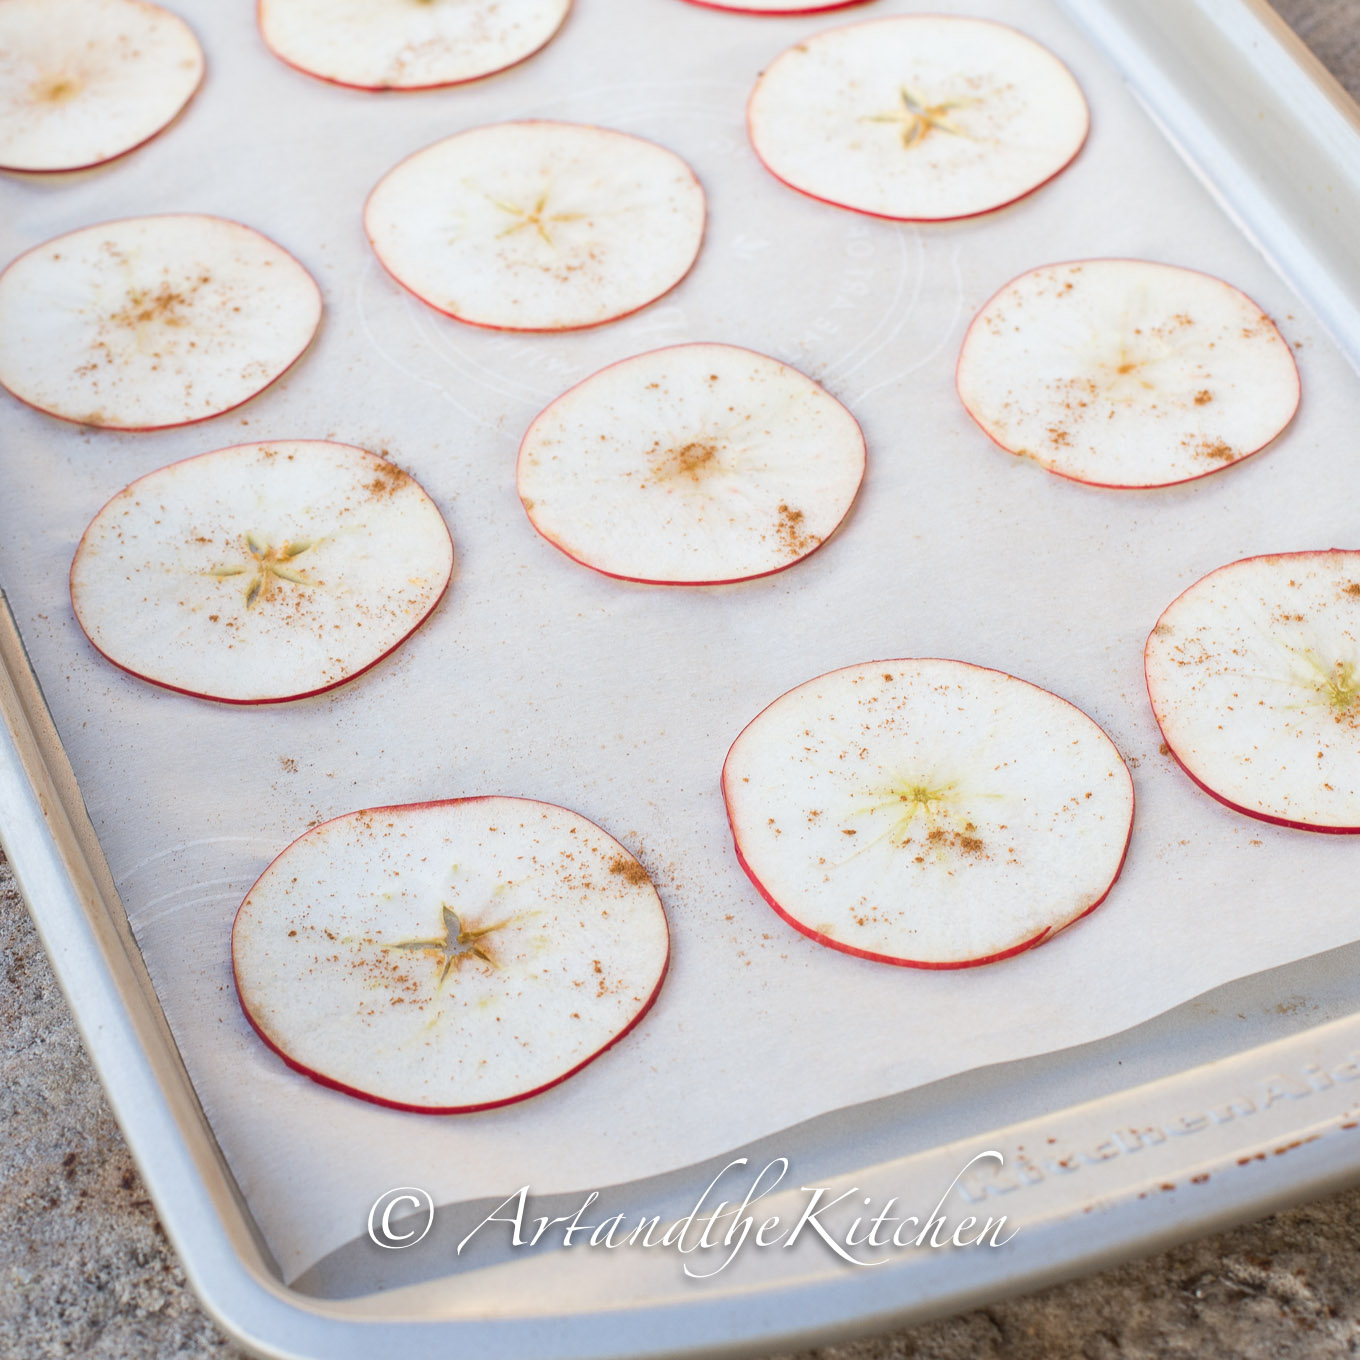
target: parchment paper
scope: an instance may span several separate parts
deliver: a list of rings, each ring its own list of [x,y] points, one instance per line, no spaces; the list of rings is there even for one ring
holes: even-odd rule
[[[321,282],[328,310],[318,342],[284,381],[240,411],[199,427],[135,436],[68,427],[1,397],[0,569],[163,1004],[215,1133],[287,1278],[358,1233],[381,1190],[419,1184],[439,1200],[604,1186],[678,1167],[815,1115],[966,1070],[1109,1035],[1226,981],[1360,937],[1360,842],[1277,829],[1232,814],[1202,794],[1162,755],[1143,689],[1140,647],[1163,606],[1205,571],[1249,553],[1355,544],[1354,483],[1360,385],[1314,322],[1182,166],[1106,64],[1045,0],[885,1],[840,17],[745,19],[667,0],[581,0],[558,41],[520,69],[463,89],[402,96],[342,91],[290,71],[262,49],[248,4],[181,3],[208,51],[208,82],[178,124],[127,160],[93,173],[0,185],[0,257],[99,219],[170,210],[214,212],[253,224],[295,252]],[[229,973],[229,923],[263,865],[313,821],[363,806],[486,792],[529,795],[574,807],[628,843],[655,875],[674,926],[673,972],[658,1004],[635,1034],[577,1077],[534,1101],[477,1116],[439,1119],[380,1110],[293,1075],[254,1038],[238,1010]],[[801,680],[852,661],[915,655],[957,657],[1013,672],[1071,699],[1101,723],[1136,767],[1138,818],[1125,875],[1101,910],[1045,947],[1000,965],[951,974],[890,969],[821,948],[787,928],[757,897],[732,856],[717,781],[728,743],[763,705]],[[137,475],[208,448],[268,437],[331,437],[386,451],[419,478],[447,515],[459,553],[455,585],[430,623],[391,659],[338,693],[279,708],[226,708],[157,690],[112,670],[83,641],[69,610],[65,576],[78,535],[102,501]],[[733,341],[789,360],[831,388],[864,422],[871,460],[861,499],[838,538],[793,571],[740,586],[695,591],[628,586],[574,565],[531,531],[513,489],[513,460],[522,429],[551,397],[608,361],[691,338]],[[1253,294],[1297,345],[1306,391],[1296,424],[1267,452],[1204,482],[1150,494],[1084,489],[998,451],[972,425],[953,394],[952,366],[966,320],[1004,281],[1039,262],[1092,255],[1145,256],[1218,272]],[[409,299],[374,263],[360,229],[364,195],[397,159],[444,134],[519,115],[594,121],[654,138],[689,159],[709,192],[709,236],[695,272],[671,297],[623,322],[576,336],[509,336],[458,326]],[[880,222],[805,200],[761,169],[744,138],[743,103],[756,72],[788,43],[837,22],[916,9],[982,14],[1018,25],[1067,60],[1093,104],[1093,136],[1074,167],[1031,199],[993,217],[930,229]]]

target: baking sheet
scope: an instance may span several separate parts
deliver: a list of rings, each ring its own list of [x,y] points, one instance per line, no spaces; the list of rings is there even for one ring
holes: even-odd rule
[[[1074,167],[1034,198],[991,218],[931,230],[875,221],[803,200],[765,175],[746,146],[741,111],[753,74],[786,44],[829,23],[724,16],[667,0],[581,0],[560,39],[528,65],[477,87],[409,97],[359,95],[302,78],[263,53],[246,9],[181,5],[209,49],[210,79],[182,122],[125,164],[59,181],[6,182],[0,256],[98,219],[166,209],[216,212],[248,221],[292,249],[319,278],[329,307],[318,344],[280,385],[239,412],[190,430],[126,436],[63,426],[5,400],[0,569],[136,933],[210,1122],[286,1279],[358,1233],[378,1192],[413,1182],[443,1201],[601,1186],[677,1168],[806,1118],[986,1064],[1051,1050],[1120,1030],[1222,982],[1354,939],[1356,845],[1239,819],[1198,793],[1161,754],[1141,686],[1141,641],[1165,603],[1208,569],[1252,552],[1347,544],[1347,437],[1360,407],[1355,378],[1315,323],[1198,186],[1103,62],[1046,0],[997,0],[956,10],[1016,23],[1066,59],[1092,100],[1093,137]],[[239,1014],[229,978],[228,931],[235,905],[264,864],[310,822],[359,806],[479,792],[521,793],[574,806],[626,841],[653,871],[673,920],[674,970],[657,1008],[626,1042],[567,1084],[526,1105],[440,1121],[367,1107],[297,1078],[260,1047]],[[885,969],[822,949],[785,928],[756,897],[731,856],[716,779],[729,741],[766,702],[802,679],[854,660],[905,655],[952,655],[1013,671],[1080,704],[1137,764],[1138,820],[1126,874],[1101,911],[1040,950],[993,968],[949,975]],[[77,632],[64,591],[70,553],[90,514],[125,481],[179,457],[245,439],[324,436],[384,449],[421,479],[448,516],[460,557],[454,587],[431,623],[392,659],[344,691],[276,710],[224,709],[142,686],[101,663]],[[513,455],[524,426],[560,389],[615,358],[682,339],[723,339],[800,365],[850,405],[867,429],[871,470],[844,532],[801,567],[761,582],[696,592],[627,586],[577,568],[531,532],[513,491]],[[1098,254],[1146,256],[1218,272],[1256,296],[1298,346],[1306,393],[1298,421],[1273,449],[1224,474],[1181,489],[1129,495],[1074,486],[992,449],[956,404],[950,375],[965,321],[1002,281],[1044,260]],[[632,319],[579,336],[510,337],[458,327],[405,296],[370,259],[358,221],[364,194],[391,163],[434,138],[487,120],[530,115],[594,121],[653,137],[688,158],[710,193],[710,235],[696,271],[674,295]],[[873,15],[937,8],[881,1]]]

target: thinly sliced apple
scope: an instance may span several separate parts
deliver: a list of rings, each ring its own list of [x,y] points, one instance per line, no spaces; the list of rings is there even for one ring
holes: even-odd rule
[[[1187,589],[1163,613],[1145,645],[1145,668],[1150,701],[1169,752],[1199,787],[1235,811],[1292,828],[1341,834],[1360,834],[1360,551],[1331,550],[1253,557],[1219,568]]]
[[[846,517],[863,477],[866,447],[859,425],[846,408],[808,377],[770,357],[726,344],[689,344],[653,351],[611,365],[561,396],[533,421],[520,447],[517,476],[519,493],[534,528],[568,556],[607,575],[653,584],[719,584],[784,570],[820,547]]]
[[[258,0],[258,18],[264,42],[284,62],[308,74],[337,84],[369,90],[417,90],[453,85],[479,79],[522,62],[545,46],[557,33],[571,8],[571,0]]]
[[[444,519],[423,489],[401,469],[364,449],[322,441],[283,441],[230,447],[183,460],[136,480],[103,507],[82,536],[71,569],[71,595],[77,619],[95,647],[115,665],[155,684],[203,698],[242,704],[295,700],[345,683],[388,655],[428,617],[449,585],[454,551]]]
[[[994,962],[1040,944],[1102,903],[1118,876],[1130,841],[1134,801],[1132,778],[1116,747],[1094,722],[1070,703],[1013,676],[957,661],[930,659],[875,662],[851,666],[811,680],[777,699],[746,727],[727,754],[722,783],[738,858],[761,895],[788,923],[820,943],[869,960],[922,968],[957,968]]]
[[[205,65],[202,52],[191,30],[180,18],[145,0],[4,0],[0,5],[0,169],[33,172],[58,172],[91,167],[123,155],[151,139],[174,119],[199,86]]]
[[[821,13],[865,4],[870,0],[687,0],[692,4],[705,8],[741,13],[780,16]]]
[[[268,387],[302,355],[316,331],[322,311],[320,292],[308,272],[281,247],[248,227],[208,215],[166,215],[121,220],[84,228],[46,242],[16,259],[0,275],[0,383],[22,401],[61,419],[114,429],[147,430],[198,422],[235,408]]]
[[[1047,49],[1010,27],[984,20],[918,14],[867,21],[808,37],[778,57],[759,78],[748,105],[748,130],[758,157],[778,179],[813,198],[869,214],[899,220],[933,221],[963,218],[995,210],[1028,194],[1064,170],[1085,142],[1090,116],[1082,92],[1064,65]]]
[[[673,288],[691,268],[703,238],[706,205],[702,189],[684,160],[650,141],[603,128],[547,121],[524,121],[475,128],[432,145],[400,162],[375,188],[365,210],[366,230],[378,258],[397,281],[438,311],[470,324],[509,330],[552,331],[595,326],[639,310]]]
[[[245,898],[234,923],[232,949],[237,989],[245,1014],[261,1037],[290,1066],[326,1085],[386,1106],[449,1115],[505,1105],[539,1093],[575,1074],[637,1025],[660,991],[668,963],[669,937],[665,911],[644,867],[618,842],[580,814],[550,804],[512,797],[486,797],[365,810],[340,817],[307,832],[273,861]]]
[[[1299,404],[1299,374],[1289,346],[1273,323],[1251,299],[1227,283],[1194,270],[1135,260],[1087,260],[1037,268],[1006,285],[977,315],[965,337],[955,376],[960,397],[975,421],[1002,449],[1030,458],[1060,476],[1104,487],[1147,488],[1186,482],[1219,471],[1264,448],[1289,424]]]

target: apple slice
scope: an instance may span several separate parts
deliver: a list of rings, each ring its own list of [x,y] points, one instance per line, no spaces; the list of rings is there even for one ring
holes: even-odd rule
[[[1219,568],[1187,589],[1163,612],[1145,646],[1145,667],[1149,696],[1168,751],[1200,788],[1235,811],[1291,828],[1341,834],[1360,834],[1360,551],[1330,550],[1253,557]]]
[[[674,287],[691,268],[703,238],[705,196],[691,169],[677,155],[647,140],[603,128],[548,121],[523,121],[479,127],[435,143],[402,161],[373,190],[365,210],[366,231],[380,261],[398,282],[435,309],[469,324],[509,330],[556,331],[599,325],[643,308]]]
[[[645,869],[621,844],[580,814],[549,804],[515,797],[481,797],[366,810],[338,817],[307,832],[279,855],[250,890],[236,917],[232,938],[234,974],[243,1011],[260,1036],[289,1066],[332,1088],[398,1109],[437,1114],[465,1113],[511,1103],[539,1093],[575,1074],[638,1025],[660,991],[668,963],[669,937],[665,911]]]
[[[742,13],[781,16],[827,12],[864,4],[869,0],[687,0],[692,4],[705,8]]]
[[[448,586],[454,557],[448,530],[436,506],[415,480],[393,464],[360,448],[322,441],[282,441],[230,447],[190,458],[137,479],[103,507],[83,534],[71,568],[71,596],[77,619],[95,647],[115,665],[156,685],[229,704],[280,702],[326,691],[355,677],[392,651],[429,616]]]
[[[414,90],[453,85],[481,78],[522,62],[546,45],[563,25],[572,0],[258,0],[258,18],[264,42],[282,61],[305,73],[341,85],[370,90]]]
[[[793,368],[751,350],[702,342],[658,350],[615,363],[565,393],[534,420],[520,447],[517,476],[519,494],[534,528],[569,557],[607,575],[652,584],[720,584],[766,575],[785,569],[820,547],[845,518],[858,490],[865,467],[865,441],[856,419],[829,393]]]
[[[722,784],[739,862],[769,905],[795,928],[824,945],[870,960],[932,970],[992,963],[1038,945],[1102,903],[1120,873],[1131,834],[1134,798],[1130,772],[1108,736],[1079,709],[1043,689],[1003,673],[956,661],[932,659],[874,662],[851,666],[808,681],[767,706],[739,735],[725,761]]]
[[[1184,482],[1214,473],[1264,448],[1289,424],[1299,404],[1299,374],[1289,346],[1260,307],[1233,286],[1198,271],[1136,260],[1090,260],[1039,267],[1006,285],[978,314],[965,336],[956,373],[958,393],[971,416],[998,445],[1066,478],[1105,487],[1148,488]]]
[[[121,156],[151,139],[174,119],[199,87],[204,68],[203,54],[194,34],[180,18],[145,0],[5,0],[0,5],[0,169],[31,172],[57,172],[91,167]]]
[[[279,246],[248,227],[212,216],[162,215],[108,222],[62,235],[21,255],[0,274],[0,384],[21,400],[56,418],[113,429],[146,430],[199,422],[235,408],[268,387],[302,355],[316,331],[322,311],[320,292],[308,272]]]
[[[872,20],[810,36],[780,55],[759,78],[748,105],[748,128],[757,156],[779,180],[814,198],[865,213],[898,220],[929,221],[963,218],[995,210],[1030,193],[1064,169],[1084,144],[1090,120],[1084,96],[1065,66],[1045,48],[1012,28],[985,20],[927,15]]]

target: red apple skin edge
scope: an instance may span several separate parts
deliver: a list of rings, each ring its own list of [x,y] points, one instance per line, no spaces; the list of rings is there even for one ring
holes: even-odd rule
[[[827,0],[816,7],[797,9],[762,9],[748,8],[738,5],[716,3],[712,0],[686,0],[686,2],[699,7],[723,12],[764,17],[796,17],[816,15],[871,3],[871,0]]]
[[[554,334],[591,330],[619,321],[645,310],[681,286],[692,272],[703,250],[707,234],[707,194],[698,178],[686,163],[691,178],[703,194],[705,202],[705,220],[694,258],[683,274],[664,290],[639,305],[619,314],[581,325],[562,327],[527,327],[497,326],[467,318],[438,306],[409,286],[389,269],[368,231],[367,224],[368,205],[377,186],[368,194],[363,212],[365,236],[374,255],[384,270],[402,289],[437,313],[478,329],[523,334]],[[560,125],[561,120],[532,119],[511,119],[504,123]],[[413,152],[386,172],[383,178],[423,151],[428,150],[428,146]],[[594,126],[586,123],[573,126]],[[618,133],[624,136],[634,136],[629,133]],[[613,132],[617,129],[602,129]]]
[[[667,934],[667,951],[655,986],[640,1010],[624,1028],[601,1047],[563,1074],[529,1091],[500,1100],[464,1106],[435,1107],[414,1105],[388,1100],[348,1086],[316,1072],[295,1060],[275,1045],[262,1030],[244,1004],[233,951],[232,975],[242,1013],[265,1045],[290,1068],[323,1086],[382,1107],[416,1114],[439,1115],[471,1114],[507,1106],[538,1096],[574,1076],[630,1034],[646,1016],[657,1000],[668,973],[671,953],[669,923],[663,907],[662,915]],[[485,801],[503,795],[480,795],[468,797],[388,806],[361,810],[377,814]],[[331,823],[355,815],[352,811],[328,820],[308,830],[304,836]],[[555,808],[561,807],[537,800],[519,798],[524,803]],[[243,899],[242,907],[269,868],[268,865]],[[582,818],[610,839],[615,839],[589,818]],[[239,907],[232,929],[233,942],[240,911]]]
[[[274,49],[264,37],[261,19],[262,0],[256,0],[256,29],[270,55],[292,70],[310,78],[339,88],[379,94],[414,94],[426,91],[455,87],[488,78],[514,68],[538,54],[560,34],[571,15],[576,0],[572,1],[560,25],[538,47],[509,63],[477,75],[450,82],[437,82],[429,85],[396,87],[380,85],[374,86],[355,84],[319,74],[298,65]]]
[[[46,416],[90,429],[129,433],[145,433],[198,425],[238,410],[270,389],[292,370],[311,348],[325,318],[324,299],[312,274],[292,253],[256,229],[234,219],[220,218],[215,214],[186,213],[141,214],[145,217],[182,217],[209,216],[241,228],[263,239],[291,259],[308,278],[316,294],[321,314],[316,327],[307,342],[280,372],[267,383],[244,399],[218,411],[188,420],[172,422],[166,425],[134,426],[103,424],[96,425],[46,409],[0,386],[8,394],[23,405]],[[22,259],[63,236],[100,226],[110,225],[127,219],[107,219],[87,227],[78,227],[32,247],[13,260],[0,271],[0,279]]]
[[[146,146],[179,122],[202,87],[207,71],[206,57],[198,81],[180,108],[170,120],[144,138],[124,150],[98,160],[75,166],[63,167],[59,169],[29,169],[0,165],[0,172],[18,176],[33,176],[47,179],[55,175],[80,173],[112,164]]]
[[[359,669],[339,680],[302,693],[263,699],[235,699],[203,694],[164,682],[131,669],[104,653],[86,631],[73,604],[72,613],[91,647],[107,662],[124,673],[164,690],[215,703],[243,707],[293,702],[323,694],[349,683],[379,664],[408,641],[429,619],[442,601],[452,583],[457,555],[448,580],[425,614],[391,647]],[[74,596],[73,579],[75,562],[90,528],[102,512],[127,488],[122,488],[96,512],[80,539],[68,573],[68,596]],[[165,466],[174,467],[209,455],[248,445],[234,445],[184,459]],[[456,552],[448,526],[441,513],[441,520],[449,537],[451,552]],[[250,441],[251,445],[270,441]]]
[[[1036,947],[1086,917],[1104,903],[1120,877],[1130,848],[1136,812],[1135,786],[1126,762],[1120,757],[1130,788],[1130,795],[1134,802],[1129,831],[1114,874],[1104,893],[1076,917],[1058,929],[1046,928],[1035,936],[1005,950],[981,958],[948,962],[909,960],[859,949],[835,940],[810,928],[786,912],[764,886],[742,854],[728,796],[728,764],[732,750],[741,736],[739,732],[724,762],[721,786],[736,857],[741,867],[766,903],[785,921],[802,934],[823,946],[869,961],[930,971],[950,971],[983,966],[1009,958]],[[1020,678],[993,668],[953,662],[1014,679]],[[780,695],[742,729],[743,733],[785,695]],[[1075,709],[1105,733],[1083,710],[1049,691],[1044,691]],[[878,665],[902,658],[890,658],[881,662],[859,663],[843,669],[857,669],[860,664]],[[949,660],[945,658],[914,658],[918,660]],[[834,674],[834,670],[814,679]]]
[[[1295,821],[1260,812],[1234,803],[1201,781],[1184,763],[1170,742],[1153,705],[1150,685],[1147,679],[1147,650],[1162,618],[1182,597],[1178,597],[1164,610],[1148,639],[1144,651],[1144,676],[1150,707],[1168,753],[1193,784],[1216,801],[1232,811],[1265,823],[1291,829],[1331,835],[1360,835],[1360,826],[1326,826]],[[1219,571],[1262,557],[1316,557],[1322,552],[1341,553],[1348,550],[1333,548],[1313,551],[1306,550],[1279,554],[1259,554],[1219,568],[1196,581],[1182,595]]]
[[[1302,387],[1297,363],[1292,349],[1268,314],[1260,310],[1284,345],[1294,367],[1296,394],[1293,408],[1283,427],[1272,439],[1225,465],[1186,477],[1163,483],[1135,486],[1092,481],[1044,467],[1044,471],[1067,481],[1096,488],[1128,492],[1149,491],[1187,484],[1224,471],[1268,448],[1283,434],[1297,414],[1301,401]],[[1016,279],[1012,278],[996,290],[978,310],[966,330],[955,368],[955,389],[965,410],[984,435],[994,446],[1013,457],[1029,457],[1000,443],[973,413],[959,390],[958,375],[970,336],[981,317],[991,305]],[[1026,270],[1025,274],[1077,264],[1128,263],[1158,263],[1206,278],[1236,291],[1260,309],[1254,298],[1216,275],[1163,261],[1138,260],[1127,257],[1104,257],[1087,260],[1069,260],[1053,262]]]
[[[270,389],[290,372],[307,353],[320,329],[319,325],[312,337],[294,359],[264,386],[241,401],[230,406],[203,416],[166,425],[130,426],[107,424],[94,424],[58,413],[37,405],[0,385],[0,389],[24,406],[47,417],[96,431],[104,430],[119,433],[150,433],[199,425],[238,410]]]
[[[838,535],[849,518],[857,501],[864,474],[864,463],[867,459],[867,446],[862,427],[852,412],[831,394],[838,402],[855,423],[859,435],[862,452],[860,484],[850,505],[836,526],[814,548],[782,565],[766,571],[736,578],[695,581],[655,580],[645,578],[628,576],[604,570],[577,557],[556,539],[544,531],[534,520],[531,512],[520,503],[536,533],[574,562],[611,579],[652,586],[691,588],[738,584],[779,574],[807,560]],[[711,342],[696,341],[665,347],[635,355],[606,366],[566,390],[539,412],[540,416],[553,405],[595,378],[609,370],[650,354],[664,353],[668,350],[690,348],[695,344],[713,344],[755,355],[760,358],[774,358],[743,346],[737,346],[715,341]],[[516,482],[529,434],[539,417],[535,416],[521,441],[516,461]],[[782,360],[775,361],[806,378],[800,370]]]
[[[814,201],[881,220],[925,224],[969,220],[999,212],[1028,198],[1053,181],[1073,164],[1085,146],[1090,130],[1090,109],[1087,101],[1086,121],[1081,140],[1070,157],[1043,180],[1013,198],[976,212],[960,214],[950,217],[929,217],[923,218],[901,217],[864,210],[818,195],[791,183],[780,175],[761,158],[751,131],[751,105],[754,101],[755,91],[754,87],[747,103],[746,119],[749,142],[762,166],[777,180],[790,189]],[[893,22],[893,18],[900,18],[909,16],[894,16],[892,18],[862,21],[855,27],[866,27],[873,24]],[[977,19],[973,22],[985,22],[1018,33],[1020,32],[1008,25]],[[960,16],[914,14],[909,17],[926,17],[939,18]],[[702,0],[689,0],[691,4]]]

